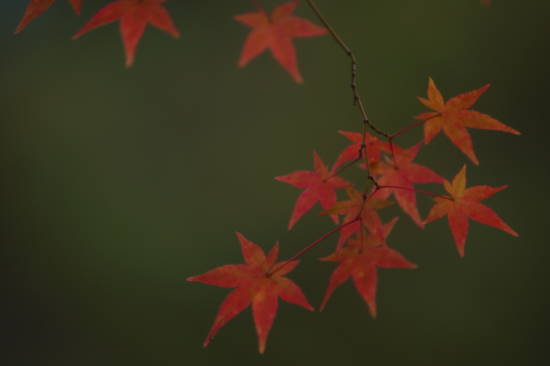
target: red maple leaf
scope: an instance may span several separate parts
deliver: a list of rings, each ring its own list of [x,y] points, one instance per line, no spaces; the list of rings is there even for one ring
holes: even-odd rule
[[[408,149],[403,149],[394,144],[394,160],[387,159],[385,163],[380,163],[376,172],[381,175],[377,180],[378,184],[383,188],[376,192],[376,197],[380,199],[386,199],[393,194],[402,210],[409,215],[418,226],[422,227],[424,226],[419,214],[417,207],[414,183],[430,183],[435,182],[442,183],[444,179],[427,167],[412,162],[420,150],[422,143],[419,143]]]
[[[341,165],[357,159],[363,142],[363,137],[361,133],[342,131],[337,131],[348,139],[353,142],[341,152],[333,166],[333,170],[337,170]],[[362,151],[361,159],[365,159],[365,156],[368,157],[369,165],[375,164],[380,160],[382,151],[388,153],[390,152],[389,144],[366,132],[364,140],[367,149]]]
[[[368,197],[350,186],[346,191],[350,200],[339,202],[329,209],[321,213],[324,214],[342,214],[346,215],[343,221],[345,223],[350,222],[357,218],[361,219],[341,228],[338,242],[337,249],[341,248],[346,241],[355,233],[362,229],[363,226],[367,228],[369,232],[382,238],[385,238],[382,222],[376,211],[391,205],[391,202],[370,196]]]
[[[225,299],[222,303],[212,326],[203,344],[207,346],[211,340],[221,328],[234,317],[251,305],[257,334],[259,341],[259,353],[265,352],[266,341],[277,312],[279,296],[284,301],[301,306],[309,310],[314,310],[307,300],[299,287],[292,281],[284,276],[293,270],[297,266],[298,261],[276,263],[280,246],[276,243],[267,256],[259,246],[245,238],[242,234],[237,233],[245,263],[246,264],[226,265],[214,269],[201,275],[190,277],[187,280],[228,288],[235,288]]]
[[[31,0],[28,5],[25,11],[22,19],[17,27],[15,32],[16,34],[20,32],[34,19],[51,7],[55,0]],[[76,14],[80,14],[82,0],[69,0]]]
[[[319,201],[323,209],[327,210],[336,204],[337,197],[335,189],[349,187],[351,184],[342,178],[335,175],[333,171],[330,172],[316,152],[314,152],[314,171],[297,171],[284,176],[275,177],[276,180],[287,183],[304,190],[297,199],[288,227],[290,231],[297,221]],[[334,222],[338,223],[338,215],[330,215]]]
[[[479,162],[474,152],[471,138],[466,128],[473,128],[489,130],[496,130],[519,135],[520,132],[485,114],[469,109],[490,86],[490,83],[479,89],[461,94],[452,98],[445,102],[442,95],[430,77],[427,94],[429,99],[418,97],[419,101],[427,107],[436,111],[423,113],[414,118],[426,121],[424,125],[424,140],[427,145],[442,129],[454,145],[456,146],[478,166]]]
[[[129,67],[133,64],[138,43],[144,32],[148,23],[170,34],[176,39],[181,35],[173,23],[170,15],[163,5],[166,0],[118,0],[110,3],[98,11],[92,19],[79,31],[73,37],[74,40],[91,30],[104,25],[120,20],[120,30],[126,53],[126,66]]]
[[[508,187],[507,186],[493,187],[483,185],[466,188],[466,166],[464,165],[460,172],[456,175],[451,183],[444,181],[444,187],[452,199],[448,199],[437,197],[434,198],[435,203],[425,221],[427,223],[447,215],[450,228],[456,244],[460,256],[464,257],[464,249],[468,232],[468,218],[472,219],[486,225],[492,226],[504,231],[514,236],[519,235],[511,228],[491,209],[479,202]]]
[[[302,83],[303,80],[298,68],[296,53],[292,40],[293,38],[302,37],[311,37],[326,34],[327,30],[314,24],[307,20],[292,15],[297,5],[297,1],[291,1],[278,6],[272,12],[270,16],[263,10],[253,13],[248,13],[235,16],[236,20],[254,29],[249,34],[245,42],[238,65],[243,68],[249,61],[257,56],[265,50],[269,49],[276,60],[293,78],[298,83]]]
[[[417,266],[406,259],[398,252],[390,248],[376,235],[363,233],[353,240],[350,240],[347,246],[320,260],[325,261],[341,262],[333,272],[330,278],[329,283],[322,302],[321,310],[323,310],[327,302],[335,289],[350,277],[353,279],[356,289],[368,305],[371,316],[376,317],[377,312],[376,305],[377,277],[377,268],[416,268]],[[388,223],[384,225],[384,233],[386,238],[390,233],[397,219],[396,217]]]

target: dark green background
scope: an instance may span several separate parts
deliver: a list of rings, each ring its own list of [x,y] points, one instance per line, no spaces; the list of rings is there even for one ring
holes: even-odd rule
[[[201,365],[242,364],[441,365],[533,364],[547,352],[549,326],[548,173],[549,22],[550,3],[542,0],[494,0],[492,9],[482,8],[477,0],[319,1],[319,5],[356,52],[360,62],[360,82],[371,118],[384,129],[392,132],[413,121],[411,117],[425,110],[414,98],[425,93],[428,76],[433,77],[447,97],[493,82],[493,86],[475,107],[524,132],[522,137],[487,131],[472,131],[481,167],[468,166],[469,184],[511,185],[486,202],[522,235],[518,238],[473,222],[464,259],[459,259],[445,220],[435,222],[422,232],[403,216],[389,242],[421,267],[416,271],[381,270],[378,296],[379,318],[373,321],[350,282],[339,288],[323,313],[311,313],[283,302],[264,356],[259,356],[249,309],[227,325],[207,350],[200,347],[227,289],[185,282],[186,277],[241,259],[235,230],[267,248],[280,239],[285,258],[333,227],[328,219],[309,214],[289,234],[285,227],[299,190],[275,181],[272,177],[311,167],[311,154],[314,149],[330,162],[347,143],[336,130],[358,130],[360,122],[350,103],[348,61],[328,37],[296,41],[305,84],[300,87],[266,54],[241,71],[235,66],[247,30],[231,17],[253,9],[248,1],[170,1],[167,5],[183,35],[177,42],[157,30],[148,29],[139,47],[135,67],[125,70],[118,26],[110,25],[71,42],[70,37],[105,1],[85,1],[83,16],[74,16],[65,0],[61,0],[20,35],[12,35],[28,1],[0,1],[0,98],[2,188],[0,196],[4,276],[2,323],[4,365]],[[311,302],[318,306],[333,265],[316,261],[333,250],[334,239],[308,254],[291,276],[303,288]],[[451,179],[466,160],[442,135],[422,151],[418,160]],[[406,146],[421,138],[418,129],[398,141]],[[420,206],[424,216],[431,202],[423,197]],[[298,14],[314,19],[304,3]],[[385,211],[385,220],[400,211],[392,208]]]

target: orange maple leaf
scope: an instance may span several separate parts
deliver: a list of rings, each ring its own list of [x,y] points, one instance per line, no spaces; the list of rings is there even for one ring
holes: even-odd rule
[[[394,160],[387,159],[386,162],[379,164],[376,173],[381,175],[376,180],[381,187],[388,186],[376,192],[376,197],[382,199],[386,199],[393,194],[402,210],[411,217],[416,224],[420,227],[424,226],[420,217],[417,207],[414,183],[441,183],[445,180],[430,169],[422,165],[413,162],[417,155],[423,143],[419,143],[408,149],[404,149],[394,144]]]
[[[417,266],[403,257],[400,253],[388,247],[379,236],[371,234],[367,235],[363,232],[354,240],[350,240],[347,246],[320,260],[325,261],[329,261],[340,262],[339,266],[335,269],[330,278],[322,303],[321,310],[323,310],[327,302],[335,289],[349,278],[352,277],[357,290],[367,304],[372,317],[376,317],[377,313],[376,304],[377,276],[377,268],[416,268]],[[398,218],[395,218],[383,226],[385,239],[389,235],[394,225]]]
[[[415,117],[416,118],[425,121],[424,128],[424,141],[427,145],[442,129],[454,145],[455,145],[478,166],[479,162],[475,154],[471,138],[466,128],[473,128],[489,130],[496,130],[519,135],[520,132],[485,114],[469,109],[490,86],[490,83],[479,89],[461,94],[452,98],[445,102],[442,95],[430,77],[427,93],[429,99],[418,97],[419,101],[427,107],[437,112],[431,112],[423,113]]]
[[[513,236],[519,235],[510,227],[491,209],[479,202],[508,187],[507,186],[493,187],[483,185],[466,188],[466,167],[465,165],[453,179],[452,184],[445,180],[444,187],[452,199],[447,199],[438,197],[434,197],[435,204],[432,208],[425,221],[427,223],[447,215],[450,228],[458,251],[462,258],[464,255],[464,249],[468,232],[468,218],[472,219],[486,225],[492,226],[504,231]]]
[[[120,20],[120,30],[126,53],[126,66],[129,67],[134,63],[135,53],[139,42],[148,23],[170,34],[175,38],[179,38],[180,34],[173,22],[170,15],[163,5],[166,0],[117,0],[107,5],[98,11],[94,17],[79,31],[73,37],[74,40],[91,30],[104,25]]]
[[[311,311],[314,310],[299,287],[292,281],[284,276],[293,270],[299,262],[295,261],[276,263],[280,246],[276,243],[267,256],[259,246],[245,238],[242,234],[237,233],[245,263],[246,264],[226,265],[214,269],[201,275],[190,277],[186,280],[229,288],[236,288],[225,299],[222,303],[212,326],[203,344],[206,347],[212,339],[221,328],[234,317],[251,305],[257,334],[259,341],[259,352],[264,354],[267,338],[277,312],[279,296],[284,301],[301,306]],[[274,273],[271,272],[277,266],[278,270]]]
[[[337,170],[342,165],[358,158],[360,149],[363,142],[363,137],[361,133],[344,131],[337,131],[342,135],[349,139],[352,143],[341,152],[333,166],[333,170]],[[365,131],[364,136],[365,149],[362,152],[361,160],[362,159],[368,158],[369,165],[375,165],[380,160],[382,152],[391,153],[390,145]]]
[[[304,190],[297,199],[288,227],[290,231],[297,221],[319,201],[323,209],[327,210],[336,204],[337,197],[335,189],[351,186],[351,184],[342,178],[334,175],[333,171],[329,171],[327,167],[316,152],[314,152],[314,171],[297,171],[284,176],[275,177],[275,179],[289,184]],[[338,215],[330,215],[334,222],[338,223]]]
[[[25,11],[22,19],[17,27],[15,32],[16,34],[20,32],[34,19],[51,7],[55,0],[31,0],[28,5]],[[82,0],[69,0],[76,14],[80,14]]]
[[[355,233],[362,229],[363,226],[367,228],[369,232],[382,238],[385,238],[382,222],[377,211],[392,204],[389,201],[371,197],[364,197],[364,195],[353,187],[349,187],[346,191],[350,200],[338,202],[328,210],[322,212],[323,215],[330,214],[345,214],[344,223],[349,223],[359,217],[360,219],[340,229],[340,234],[337,246],[337,249],[341,248],[346,241]]]
[[[296,51],[292,42],[292,38],[303,37],[311,37],[326,34],[327,30],[314,24],[307,20],[292,15],[297,5],[297,1],[291,1],[278,6],[272,12],[270,16],[263,10],[253,13],[248,13],[234,16],[236,20],[254,29],[249,34],[245,42],[238,65],[244,67],[251,60],[267,49],[269,49],[276,60],[292,77],[298,83],[302,83],[303,79],[299,71],[297,62]]]

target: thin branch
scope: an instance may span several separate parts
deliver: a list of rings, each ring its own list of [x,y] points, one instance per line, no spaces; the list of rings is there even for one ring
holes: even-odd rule
[[[410,130],[424,123],[426,121],[419,121],[403,128],[394,133],[390,134],[380,129],[371,122],[368,116],[363,99],[359,91],[357,82],[358,76],[358,65],[356,56],[351,49],[323,15],[314,0],[306,0],[308,5],[327,29],[334,40],[350,59],[351,67],[351,86],[353,97],[353,103],[359,110],[363,119],[362,134],[362,141],[358,153],[358,157],[337,171],[339,172],[344,170],[360,161],[364,152],[367,169],[369,168],[366,145],[366,129],[369,128],[379,135],[387,139],[390,147],[392,158],[395,162],[395,156],[393,139]],[[369,175],[368,179],[372,181],[377,186],[375,178],[371,175],[369,170]]]
[[[391,140],[414,128],[425,123],[427,121],[425,120],[422,120],[415,122],[405,127],[390,135],[389,138]]]
[[[270,276],[281,270],[285,267],[290,263],[300,257],[304,254],[309,251],[328,238],[337,232],[350,225],[358,221],[360,219],[359,217],[341,225],[326,233],[318,239],[306,247],[303,248],[290,258],[278,266],[272,269],[269,273]]]
[[[367,113],[365,104],[359,90],[357,81],[358,77],[358,64],[356,56],[351,49],[328,21],[322,14],[314,0],[306,0],[309,6],[329,32],[331,36],[348,57],[351,65],[351,82],[350,86],[352,91],[353,99],[353,103],[358,109],[361,115],[363,123],[362,126],[362,140],[358,154],[358,158],[349,165],[346,168],[358,162],[364,156],[368,174],[368,179],[374,183],[376,187],[378,184],[370,172],[369,161],[366,146],[366,131],[368,127],[376,133],[388,139],[390,138],[390,135],[373,124],[370,120]]]
[[[356,57],[353,52],[324,16],[323,16],[314,0],[306,0],[309,6],[327,29],[332,37],[349,58],[351,63],[351,83],[350,85],[352,90],[354,103],[358,108],[363,119],[363,123],[369,127],[378,134],[387,138],[389,137],[389,134],[383,131],[377,127],[369,120],[363,99],[359,91],[357,82],[358,72],[358,65]]]

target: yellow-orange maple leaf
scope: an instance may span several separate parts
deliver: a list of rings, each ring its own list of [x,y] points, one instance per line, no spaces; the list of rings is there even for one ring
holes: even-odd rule
[[[446,199],[439,196],[434,198],[435,203],[425,221],[427,223],[448,215],[448,221],[458,252],[462,258],[464,255],[464,249],[468,232],[468,220],[472,219],[486,225],[492,226],[514,236],[519,235],[509,226],[491,209],[479,202],[508,187],[507,186],[493,187],[483,185],[466,188],[466,165],[460,171],[454,178],[452,182],[444,181],[444,187],[452,199]]]
[[[429,98],[418,97],[419,101],[427,107],[435,111],[423,113],[415,117],[416,118],[425,121],[424,128],[424,143],[429,143],[439,132],[443,131],[451,141],[455,145],[478,166],[479,162],[474,151],[471,138],[466,128],[473,128],[489,130],[496,130],[519,135],[520,132],[485,114],[469,109],[490,86],[490,83],[479,89],[464,93],[454,97],[445,102],[442,95],[430,77],[427,93]]]

